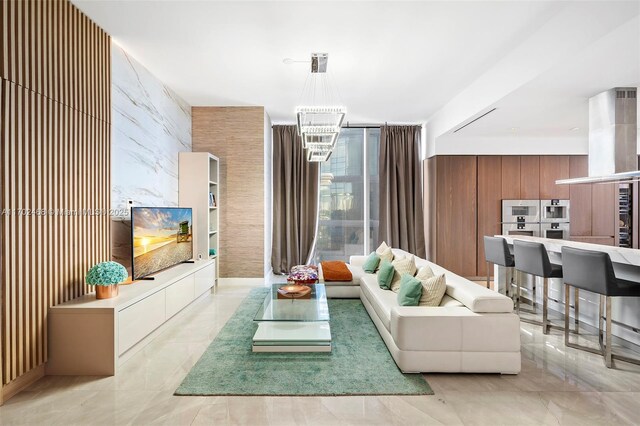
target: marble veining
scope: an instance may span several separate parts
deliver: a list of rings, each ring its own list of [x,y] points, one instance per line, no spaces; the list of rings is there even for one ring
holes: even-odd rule
[[[127,200],[132,200],[134,206],[176,206],[178,202],[178,152],[192,150],[191,129],[191,107],[174,92],[116,44],[112,43],[112,176],[112,209],[128,208]]]
[[[192,151],[191,124],[191,107],[174,92],[116,44],[112,43],[112,185],[111,208],[116,211],[128,211],[130,199],[134,206],[178,206],[178,152]],[[131,264],[131,226],[128,215],[120,215],[112,220],[112,259],[130,268]]]

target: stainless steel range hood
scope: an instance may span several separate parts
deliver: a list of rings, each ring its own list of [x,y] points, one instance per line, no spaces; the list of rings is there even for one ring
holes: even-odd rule
[[[589,99],[589,177],[556,180],[556,184],[615,183],[640,180],[640,170],[638,170],[637,135],[637,88],[632,87],[615,88],[599,94]]]

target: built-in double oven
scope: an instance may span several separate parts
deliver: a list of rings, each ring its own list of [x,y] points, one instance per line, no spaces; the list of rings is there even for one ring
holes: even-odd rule
[[[558,239],[569,239],[570,223],[570,207],[569,200],[551,199],[549,200],[541,200],[541,236],[545,238]]]
[[[569,239],[569,200],[550,199],[552,200],[502,200],[502,231],[503,235],[514,235],[540,237],[558,239]]]
[[[503,235],[534,236],[536,237],[540,236],[540,200],[502,200],[502,231]]]

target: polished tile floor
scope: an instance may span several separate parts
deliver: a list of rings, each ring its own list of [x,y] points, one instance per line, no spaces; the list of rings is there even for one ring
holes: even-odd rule
[[[125,363],[117,377],[46,377],[8,401],[0,409],[0,424],[64,424],[164,424],[168,425],[229,424],[273,425],[314,424],[318,425],[341,424],[473,424],[496,425],[553,424],[606,424],[611,425],[640,423],[640,367],[619,363],[617,369],[605,369],[600,357],[564,347],[559,332],[544,337],[536,326],[523,324],[521,329],[523,361],[521,374],[514,376],[486,375],[425,375],[435,392],[433,396],[275,397],[173,397],[175,389],[252,287],[242,285],[223,285],[212,295],[200,300],[174,318],[167,329],[142,350]]]

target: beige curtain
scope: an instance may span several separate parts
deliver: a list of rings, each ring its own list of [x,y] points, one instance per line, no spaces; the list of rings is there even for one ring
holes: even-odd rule
[[[423,258],[426,257],[424,234],[420,156],[420,126],[381,126],[379,173],[380,181],[380,218],[379,243],[384,240],[389,246],[402,249]]]
[[[306,161],[305,153],[295,125],[275,125],[273,129],[273,232],[271,262],[274,273],[288,273],[292,266],[306,263],[312,251],[316,228],[318,203],[319,179],[319,163]]]

